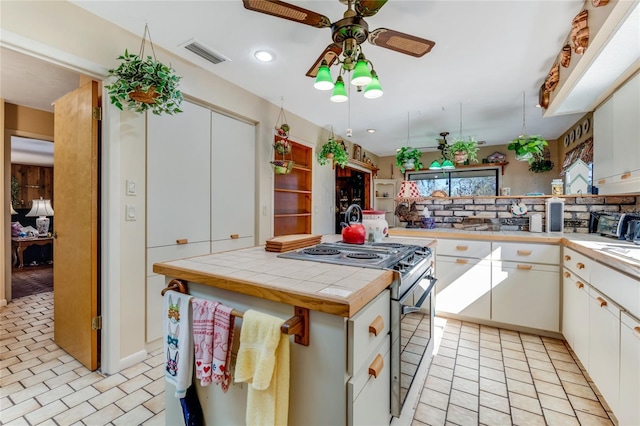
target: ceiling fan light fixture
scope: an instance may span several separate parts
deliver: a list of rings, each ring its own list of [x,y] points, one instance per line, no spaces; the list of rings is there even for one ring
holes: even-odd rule
[[[355,67],[353,73],[351,84],[357,86],[367,86],[372,80],[372,74],[369,68],[368,63],[364,56],[364,54],[360,53]]]
[[[435,160],[430,164],[429,169],[430,170],[441,170],[442,168],[441,164],[437,161],[439,160]]]
[[[319,68],[314,85],[315,88],[319,90],[330,90],[334,88],[334,84],[331,75],[329,67],[326,60],[323,59]]]
[[[374,69],[371,72],[372,78],[371,82],[366,86],[364,93],[364,97],[368,99],[375,99],[380,97],[384,94],[379,81],[377,74]]]
[[[443,161],[441,168],[444,170],[448,170],[455,169],[455,167],[452,161],[447,159]]]
[[[339,103],[348,101],[348,97],[342,76],[338,76],[333,89],[333,93],[330,99],[333,102]]]

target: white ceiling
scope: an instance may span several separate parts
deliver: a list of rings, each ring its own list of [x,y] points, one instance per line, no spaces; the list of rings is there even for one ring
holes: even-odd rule
[[[77,5],[140,36],[147,22],[155,44],[278,105],[283,101],[285,109],[343,136],[350,126],[354,136],[348,139],[379,155],[392,155],[397,147],[407,144],[408,120],[411,146],[434,146],[441,131],[449,131],[452,137],[463,136],[472,136],[490,145],[505,144],[523,131],[523,93],[526,97],[526,133],[556,139],[580,118],[581,114],[542,118],[542,109],[536,108],[538,91],[570,31],[572,19],[585,4],[580,0],[518,0],[484,1],[391,0],[374,16],[366,19],[371,30],[384,27],[429,39],[436,43],[432,51],[421,58],[414,58],[364,42],[363,51],[374,64],[384,90],[384,97],[370,101],[354,90],[349,103],[337,104],[329,101],[330,93],[316,90],[306,72],[331,40],[331,29],[319,29],[244,9],[240,0],[204,1],[72,1]],[[76,83],[78,77],[72,74],[68,81],[56,66],[49,65],[47,70],[39,63],[33,69],[31,61],[3,48],[0,93],[7,101],[49,110],[52,101],[64,93],[48,94],[63,89],[65,81]],[[325,15],[333,22],[341,18],[347,7],[337,0],[297,1],[291,3]],[[211,64],[180,46],[193,38],[231,60],[217,65]],[[276,61],[267,64],[256,61],[252,54],[260,48],[275,53]],[[121,46],[136,52],[140,46]],[[370,127],[378,130],[372,134],[366,132]]]

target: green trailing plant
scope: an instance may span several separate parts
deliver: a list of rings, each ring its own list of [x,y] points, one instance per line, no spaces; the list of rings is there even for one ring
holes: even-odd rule
[[[19,183],[16,177],[15,176],[11,176],[11,202],[12,206],[16,206],[18,203],[18,198],[21,191],[21,188]]]
[[[549,160],[539,159],[530,163],[529,170],[530,171],[537,173],[546,172],[552,170],[554,166],[554,163]]]
[[[406,168],[405,163],[413,161],[414,164],[413,169],[417,171],[421,169],[423,165],[421,161],[422,152],[415,148],[405,146],[398,149],[396,153],[396,165],[403,174]]]
[[[149,55],[144,60],[140,55],[132,54],[125,50],[125,54],[116,58],[121,61],[119,67],[109,70],[109,76],[117,77],[114,82],[106,86],[111,103],[121,110],[127,105],[128,109],[138,112],[149,110],[157,115],[166,114],[170,115],[181,112],[180,105],[183,99],[183,95],[179,89],[178,83],[181,77],[177,76],[174,69],[159,62]]]
[[[327,142],[323,144],[320,151],[318,152],[317,157],[318,162],[321,166],[327,164],[332,161],[336,164],[343,168],[348,164],[348,156],[341,142],[338,142],[334,137],[330,137]]]
[[[449,146],[448,151],[454,154],[458,152],[465,153],[469,162],[478,162],[477,155],[478,150],[479,150],[477,141],[471,135],[468,140],[460,139],[454,139],[453,143]]]
[[[508,149],[515,151],[516,157],[517,159],[526,160],[531,164],[535,161],[542,159],[544,148],[548,146],[548,142],[539,135],[529,135],[531,136],[521,135],[509,142]]]

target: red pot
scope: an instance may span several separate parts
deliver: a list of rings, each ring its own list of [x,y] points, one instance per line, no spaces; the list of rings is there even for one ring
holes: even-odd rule
[[[364,244],[366,239],[367,232],[363,224],[359,222],[351,222],[351,211],[355,209],[360,221],[362,218],[362,210],[359,205],[353,204],[347,210],[345,214],[346,223],[342,222],[341,225],[343,226],[342,233],[342,238],[343,242],[351,244]]]

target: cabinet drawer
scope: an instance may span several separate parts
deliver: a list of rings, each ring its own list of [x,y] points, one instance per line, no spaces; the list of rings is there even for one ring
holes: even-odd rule
[[[155,263],[180,259],[197,256],[208,254],[210,253],[210,245],[208,241],[204,242],[181,244],[177,244],[169,246],[155,247],[147,249],[147,276],[154,275],[153,270],[153,264]]]
[[[253,236],[246,236],[248,237],[231,238],[226,240],[212,241],[211,244],[211,253],[217,253],[225,251],[233,250],[251,247],[255,245],[255,241]]]
[[[476,241],[445,239],[438,239],[436,250],[437,255],[452,256],[472,258],[482,258],[489,257],[491,253],[491,242],[487,241]]]
[[[612,299],[612,301],[622,307],[635,317],[640,318],[640,281],[628,276],[597,262],[593,262],[593,266],[591,270],[591,285]]]
[[[560,247],[555,245],[519,243],[514,243],[501,242],[497,243],[493,243],[493,251],[492,255],[495,260],[502,260],[519,262],[538,263],[559,265],[560,255]]]
[[[350,380],[347,385],[348,391],[348,425],[380,425],[388,426],[390,421],[390,385],[391,381],[390,350],[390,339],[388,335],[386,340],[380,348],[372,354],[367,363],[365,368],[355,377]],[[382,366],[377,377],[370,374],[368,367],[373,364],[376,357],[382,357]]]
[[[372,352],[382,343],[384,339],[388,339],[388,335],[390,328],[390,290],[385,290],[366,306],[350,319],[348,321],[348,341],[350,345],[348,349],[348,374],[352,376],[358,374],[361,369],[367,367],[366,360],[370,357]]]
[[[163,297],[160,292],[165,288],[166,278],[164,275],[155,275],[153,276],[147,277],[146,298],[146,342],[149,343],[161,338],[163,332],[162,328],[163,322],[163,318],[162,314],[163,308]]]
[[[594,261],[582,254],[565,246],[562,258],[563,266],[587,283],[591,281],[591,271]]]

